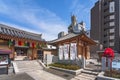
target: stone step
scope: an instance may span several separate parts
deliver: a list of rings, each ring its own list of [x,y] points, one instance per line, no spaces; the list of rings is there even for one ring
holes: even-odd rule
[[[72,80],[95,80],[97,75],[95,75],[97,74],[92,71],[87,70],[83,70],[81,74],[78,75],[71,79]],[[92,73],[92,74],[91,75],[91,73]]]
[[[40,66],[39,64],[37,65],[31,64],[33,65],[24,65],[20,66],[22,65],[17,65],[18,68],[30,67],[29,68],[33,67],[37,66],[35,67]]]
[[[19,68],[19,71],[26,70],[34,70],[32,69],[36,70],[34,69],[38,70],[41,70],[43,68],[39,67],[34,67],[36,68]]]
[[[87,80],[89,79],[79,78],[81,79],[74,78],[69,80]]]
[[[82,76],[95,78],[97,76],[89,74],[81,73]],[[80,76],[79,74],[78,76]]]
[[[91,71],[89,70],[83,70],[82,73],[93,74],[94,75],[98,75],[98,72]]]
[[[78,76],[76,76],[75,79],[81,79],[79,80],[83,79],[84,80],[84,79],[89,80],[93,80],[97,77],[91,77],[80,75]]]
[[[20,73],[29,72],[30,72],[38,70],[42,70],[40,69],[27,69],[23,70],[19,70],[18,74],[20,71]]]

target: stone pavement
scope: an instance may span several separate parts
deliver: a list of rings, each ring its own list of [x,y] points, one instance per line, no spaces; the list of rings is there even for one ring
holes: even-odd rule
[[[17,75],[13,74],[11,75],[7,75],[3,74],[5,75],[0,75],[0,80],[34,80],[32,77],[25,73],[20,73],[22,74],[15,74]]]
[[[16,75],[17,74],[26,72],[38,70],[42,70],[44,68],[41,66],[42,65],[38,63],[37,60],[28,60],[26,61],[13,61],[13,64]]]
[[[45,71],[41,70],[36,70],[38,71],[31,72],[27,72],[28,75],[32,77],[36,80],[67,80],[63,78],[58,76]]]
[[[42,66],[35,61],[31,61],[27,62],[28,61],[20,62],[19,61],[15,64],[17,64],[16,66],[18,70],[19,71],[21,72],[17,74],[13,74],[11,73],[7,75],[6,74],[0,75],[0,80],[95,80],[97,73],[96,69],[98,69],[96,66],[92,65],[87,65],[87,68],[82,71],[82,73],[78,75],[76,75],[76,76],[65,72],[52,69],[43,69]],[[12,68],[10,71],[12,72]]]
[[[29,61],[14,61],[13,64],[15,69],[15,73],[17,74],[22,73],[26,73],[30,76],[35,80],[67,80],[59,76],[52,74],[48,72],[44,71],[42,65],[40,64],[35,60],[31,60]]]

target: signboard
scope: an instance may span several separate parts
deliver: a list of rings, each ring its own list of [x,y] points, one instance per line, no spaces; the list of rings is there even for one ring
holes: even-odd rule
[[[9,58],[8,54],[0,54],[0,65],[7,65],[8,63],[8,58]]]
[[[77,50],[76,43],[71,43],[70,48],[70,60],[75,60],[75,59],[77,55]]]
[[[69,44],[64,44],[64,59],[67,60],[69,59]]]
[[[113,61],[112,64],[112,68],[119,69],[120,69],[120,60],[118,61]]]

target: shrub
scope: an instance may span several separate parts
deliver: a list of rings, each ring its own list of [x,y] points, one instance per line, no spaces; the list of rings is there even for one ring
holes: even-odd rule
[[[67,69],[71,70],[75,70],[80,69],[80,67],[76,65],[69,64],[61,63],[55,63],[53,64],[48,65],[50,66],[54,66],[55,67]]]
[[[105,76],[116,78],[119,78],[120,80],[120,71],[115,70],[111,70],[113,71],[111,72],[107,70],[106,72],[105,70]],[[111,77],[111,75],[112,75],[112,76]]]

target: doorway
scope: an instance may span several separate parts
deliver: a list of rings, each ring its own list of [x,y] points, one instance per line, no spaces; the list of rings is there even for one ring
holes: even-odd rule
[[[15,50],[17,56],[27,56],[27,52],[28,48],[16,47]]]
[[[40,59],[43,63],[43,51],[42,50],[38,50],[37,52],[37,56],[39,60]]]
[[[28,48],[20,47],[15,47],[15,55],[14,53],[15,57],[15,60],[27,60],[28,59],[27,54]]]

